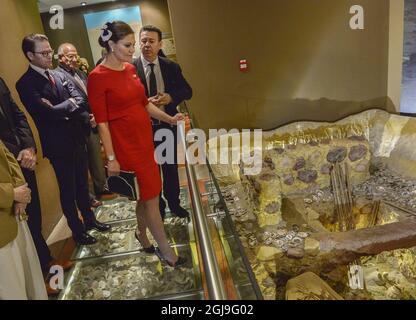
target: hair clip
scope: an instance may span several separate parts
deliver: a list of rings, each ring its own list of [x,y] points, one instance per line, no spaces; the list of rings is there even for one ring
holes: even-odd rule
[[[101,39],[105,42],[109,41],[111,38],[113,34],[109,29],[108,31],[108,26],[106,23],[106,26],[105,24],[101,30],[102,31],[101,34]]]

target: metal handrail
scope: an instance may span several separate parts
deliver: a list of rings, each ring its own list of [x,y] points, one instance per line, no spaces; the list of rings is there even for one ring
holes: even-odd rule
[[[193,210],[193,214],[195,223],[198,240],[200,246],[205,275],[206,274],[209,299],[214,300],[226,300],[227,297],[221,273],[212,243],[212,239],[209,231],[208,222],[202,207],[202,202],[197,183],[197,179],[195,170],[193,166],[189,164],[187,157],[187,146],[185,129],[183,123],[178,125],[178,130],[180,135],[180,139],[185,153],[185,164],[188,180]]]
[[[264,299],[257,281],[249,261],[247,257],[243,246],[234,225],[227,207],[225,204],[225,212],[222,212],[224,215],[228,224],[232,231],[235,236],[235,240],[237,244],[240,254],[245,265],[247,269],[248,277],[253,288],[255,295],[258,300],[262,300]],[[185,114],[188,114],[191,124],[191,128],[194,128],[195,120],[187,106],[186,101],[183,104]],[[216,189],[220,199],[220,202],[224,204],[226,203],[221,192],[218,192],[220,189],[218,183],[215,178],[212,180]],[[214,178],[214,174],[210,165],[208,159],[206,159],[209,172],[210,176]],[[206,216],[211,219],[214,215],[210,214]],[[215,213],[216,217],[219,213]]]

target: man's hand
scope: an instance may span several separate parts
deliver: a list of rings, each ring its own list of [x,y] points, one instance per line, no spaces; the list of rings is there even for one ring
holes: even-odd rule
[[[53,106],[51,102],[49,100],[42,98],[41,101],[48,106],[48,107],[53,108]]]
[[[159,93],[157,96],[149,98],[150,103],[151,102],[158,107],[169,105],[173,100],[171,96],[167,93]]]
[[[20,187],[14,188],[14,200],[15,202],[27,204],[31,202],[31,190],[29,189],[27,184],[21,186]]]
[[[25,211],[27,206],[27,204],[21,203],[15,203],[14,206],[14,212],[15,216],[20,217],[24,215],[25,215]]]
[[[93,114],[90,114],[90,124],[92,128],[96,128],[97,126],[97,124],[95,118]]]
[[[37,160],[36,154],[34,149],[32,148],[21,150],[17,158],[17,160],[20,164],[21,167],[32,171],[35,169]]]

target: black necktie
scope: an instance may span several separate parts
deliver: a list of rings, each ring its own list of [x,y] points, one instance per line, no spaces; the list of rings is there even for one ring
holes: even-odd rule
[[[156,77],[154,71],[155,64],[149,64],[150,68],[151,68],[151,72],[149,78],[149,97],[153,97],[157,95],[157,86]]]
[[[45,74],[48,78],[53,88],[55,85],[55,81],[54,79],[48,70],[47,71],[46,69]]]

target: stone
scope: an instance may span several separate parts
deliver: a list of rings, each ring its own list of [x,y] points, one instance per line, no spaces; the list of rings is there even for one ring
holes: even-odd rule
[[[365,157],[368,151],[368,149],[366,146],[362,145],[357,145],[359,146],[354,146],[351,148],[348,156],[351,162],[355,162]]]
[[[306,209],[308,220],[315,220],[319,219],[320,216],[319,213],[312,209],[308,207],[307,209],[306,207]]]
[[[293,176],[290,174],[284,174],[282,177],[284,184],[289,185],[289,186],[294,184],[295,181]]]
[[[301,275],[291,279],[287,282],[286,287],[286,300],[343,300],[343,298],[324,281],[320,277],[310,271]]]
[[[355,135],[355,136],[348,137],[349,140],[356,141],[366,141],[366,140],[365,136],[361,135],[363,136],[359,136]]]
[[[320,140],[320,143],[325,145],[329,145],[331,142],[331,140],[329,139],[324,139]]]
[[[369,161],[367,160],[363,160],[361,161],[360,161],[354,169],[357,172],[364,172],[368,171],[369,165]]]
[[[269,204],[264,208],[265,212],[269,214],[273,214],[279,211],[280,209],[280,204],[277,202],[273,202]]]
[[[286,254],[288,258],[295,259],[301,259],[303,258],[305,254],[305,250],[303,248],[297,247],[292,247],[294,248],[289,248]]]
[[[259,182],[254,180],[253,182],[253,186],[256,192],[259,193],[260,193],[262,189],[260,184]]]
[[[266,156],[263,161],[263,167],[266,168],[270,168],[271,170],[275,170],[275,165],[273,161],[270,157]]]
[[[308,158],[308,163],[312,163],[313,164],[318,163],[321,158],[321,152],[317,150],[313,152]]]
[[[292,165],[292,161],[288,156],[284,156],[281,161],[281,167],[284,168],[290,168]]]
[[[319,241],[316,240],[312,238],[306,238],[304,244],[304,248],[306,255],[316,256],[319,252]]]
[[[262,285],[269,288],[271,287],[275,287],[276,285],[275,281],[270,277],[268,277],[262,281]]]
[[[266,246],[261,246],[257,254],[257,259],[262,262],[272,261],[283,256],[284,255],[284,251],[279,248]]]
[[[295,150],[297,147],[297,145],[293,144],[288,144],[287,147],[288,150]]]
[[[265,181],[271,181],[277,178],[278,177],[274,174],[270,173],[264,173],[266,174],[262,174],[260,177],[260,180]]]
[[[298,179],[306,183],[312,183],[316,181],[318,177],[318,175],[317,171],[313,170],[304,170],[298,172]]]
[[[297,158],[294,167],[293,165],[293,170],[297,171],[305,167],[306,163],[306,160],[302,157],[298,158]]]
[[[285,150],[282,148],[274,148],[273,150],[278,154],[280,155],[284,153]]]
[[[308,144],[313,147],[319,146],[319,142],[315,141],[310,141]]]
[[[332,165],[328,163],[327,163],[323,165],[322,164],[320,172],[323,174],[330,174],[332,167]]]
[[[342,162],[347,156],[347,152],[348,154],[347,148],[343,147],[336,147],[329,152],[327,156],[327,160],[328,162],[333,163]]]

